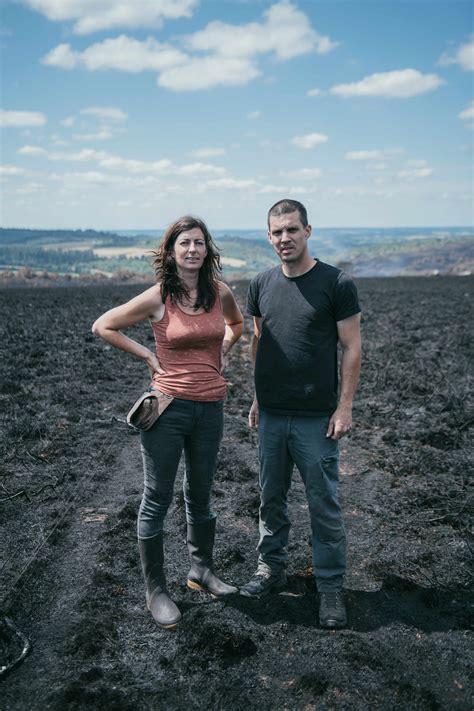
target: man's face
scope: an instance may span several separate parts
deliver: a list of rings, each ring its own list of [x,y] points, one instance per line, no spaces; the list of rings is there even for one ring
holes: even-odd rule
[[[276,252],[283,263],[292,263],[301,261],[307,257],[307,241],[311,233],[311,225],[304,227],[301,221],[299,211],[294,212],[277,216],[270,216],[268,236],[271,243]]]

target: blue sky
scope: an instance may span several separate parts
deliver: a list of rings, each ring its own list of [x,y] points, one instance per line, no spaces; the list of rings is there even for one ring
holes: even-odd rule
[[[2,87],[0,120],[2,164],[2,225],[45,228],[158,229],[185,213],[198,214],[214,229],[264,228],[267,208],[282,197],[293,197],[305,203],[314,226],[413,226],[470,225],[473,221],[472,203],[474,102],[473,97],[474,41],[471,2],[424,0],[321,0],[285,2],[231,0],[1,0]]]

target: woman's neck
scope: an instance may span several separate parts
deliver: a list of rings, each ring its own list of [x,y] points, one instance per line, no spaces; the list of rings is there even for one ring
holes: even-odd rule
[[[190,294],[193,292],[197,292],[198,288],[199,274],[198,272],[194,273],[188,273],[178,270],[178,275],[181,281],[184,285]]]

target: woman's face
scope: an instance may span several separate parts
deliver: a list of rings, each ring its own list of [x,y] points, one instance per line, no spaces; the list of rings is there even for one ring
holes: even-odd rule
[[[202,266],[207,253],[207,249],[204,235],[201,229],[196,227],[180,233],[175,242],[172,251],[178,272],[187,272],[198,271]]]

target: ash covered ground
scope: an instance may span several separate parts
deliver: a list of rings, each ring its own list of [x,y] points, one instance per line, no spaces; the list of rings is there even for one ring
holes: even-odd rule
[[[342,441],[341,492],[348,536],[349,567],[346,582],[348,628],[337,632],[324,631],[318,626],[317,597],[312,576],[309,520],[303,488],[296,470],[290,500],[292,520],[288,589],[258,602],[239,597],[220,603],[186,588],[188,565],[180,472],[166,526],[168,588],[184,615],[176,632],[158,630],[146,609],[135,535],[135,522],[143,485],[138,437],[125,424],[126,411],[147,383],[147,369],[135,359],[107,347],[89,332],[98,314],[138,293],[144,285],[1,290],[1,467],[0,494],[3,563],[1,580],[0,667],[17,660],[24,644],[16,629],[32,640],[31,653],[3,677],[1,710],[50,709],[256,709],[260,711],[340,709],[467,709],[473,707],[469,675],[473,656],[472,629],[471,515],[469,438],[474,422],[470,392],[471,327],[474,277],[442,278],[359,279],[358,283],[363,311],[364,359],[352,436]],[[256,433],[247,428],[247,415],[253,392],[249,351],[250,321],[244,335],[230,356],[225,430],[213,492],[213,506],[218,515],[215,561],[217,570],[227,582],[245,583],[255,569],[259,496]],[[128,333],[151,346],[151,329],[145,323]],[[235,295],[243,307],[247,284],[234,283]]]

